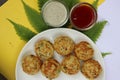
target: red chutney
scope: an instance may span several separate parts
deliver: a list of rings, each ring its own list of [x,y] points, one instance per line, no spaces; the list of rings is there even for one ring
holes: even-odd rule
[[[96,11],[90,4],[86,3],[82,3],[80,4],[79,4],[72,9],[70,19],[71,17],[71,21],[72,23],[76,28],[83,29],[89,28],[93,23],[94,25],[94,21],[95,23],[97,19],[97,12]]]

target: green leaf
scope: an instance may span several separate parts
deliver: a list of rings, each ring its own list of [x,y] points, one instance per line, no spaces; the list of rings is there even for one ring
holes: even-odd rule
[[[38,13],[37,11],[33,9],[23,2],[23,0],[22,1],[23,5],[26,13],[26,15],[30,23],[34,29],[38,32],[45,31],[43,30],[49,29],[49,26],[46,25],[42,17],[42,14]]]
[[[60,0],[63,1],[68,7],[70,11],[71,9],[75,4],[80,2],[80,0]],[[41,9],[43,6],[48,0],[38,0],[39,11],[40,9],[41,11]]]
[[[76,4],[80,2],[80,0],[63,0],[61,1],[65,2],[65,3],[68,7],[70,11],[72,7]]]
[[[36,35],[37,34],[33,32],[27,28],[21,25],[16,23],[9,19],[6,19],[14,26],[14,30],[15,29],[18,36],[23,40],[27,41],[31,39],[32,37]]]
[[[96,10],[98,8],[98,4],[99,0],[95,0],[92,5],[93,5]]]
[[[102,52],[102,54],[103,58],[108,55],[113,54],[109,52]]]
[[[38,5],[40,12],[41,10],[41,9],[43,6],[48,0],[38,0]]]
[[[90,29],[86,31],[80,31],[82,32],[88,36],[90,38],[91,38],[92,41],[96,42],[98,38],[99,38],[101,34],[103,29],[105,26],[107,22],[108,21],[102,21],[98,22]]]

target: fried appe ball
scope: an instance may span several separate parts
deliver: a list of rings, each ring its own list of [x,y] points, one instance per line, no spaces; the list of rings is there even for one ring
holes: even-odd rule
[[[37,55],[37,57],[38,55],[40,59],[45,60],[53,57],[54,51],[53,45],[48,41],[46,40],[38,40],[40,41],[36,42],[35,47],[35,51]]]
[[[98,61],[90,59],[90,60],[85,61],[83,64],[82,69],[81,67],[81,72],[88,78],[93,79],[98,77],[102,71],[102,68]]]
[[[42,63],[38,57],[33,55],[27,55],[29,56],[25,56],[22,61],[22,67],[24,72],[28,74],[32,74],[31,75],[35,74],[40,70],[41,64]]]
[[[94,51],[92,47],[88,42],[84,41],[81,42],[76,45],[75,46],[75,50],[74,51],[76,56],[81,60],[87,60],[92,58],[94,54]]]
[[[49,59],[47,60],[43,63],[41,67],[41,71],[43,75],[50,79],[53,79],[59,76],[61,69],[60,65],[58,61],[54,59]]]
[[[76,59],[78,58],[72,55],[68,55],[70,56],[65,57],[62,62],[61,65],[61,70],[65,73],[72,75],[78,73],[80,70],[80,63],[78,59]]]
[[[57,53],[64,56],[70,54],[72,52],[73,52],[74,47],[74,43],[72,39],[66,36],[59,36],[61,37],[57,37],[54,41],[54,47]]]

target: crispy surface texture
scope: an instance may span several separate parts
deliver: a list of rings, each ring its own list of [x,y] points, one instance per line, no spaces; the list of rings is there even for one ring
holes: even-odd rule
[[[91,60],[88,60],[84,62],[81,70],[84,75],[88,78],[92,79],[97,78],[102,71],[102,68],[98,61],[90,59]]]
[[[92,47],[88,42],[84,41],[81,42],[76,45],[75,46],[75,50],[74,51],[76,56],[81,60],[87,60],[92,58],[94,54],[94,51]]]
[[[40,59],[45,60],[53,57],[54,51],[53,45],[47,40],[41,40],[37,42],[36,41],[35,47],[35,51],[37,55],[37,57],[38,55]]]
[[[54,42],[54,47],[58,54],[59,54],[64,56],[69,54],[73,51],[74,47],[74,43],[72,39],[66,36],[59,36],[61,37],[57,37]]]
[[[80,70],[80,63],[78,59],[76,59],[78,58],[72,55],[68,55],[70,56],[65,57],[62,62],[61,64],[61,68],[63,72],[71,75],[78,73]]]
[[[54,59],[49,59],[47,60],[42,64],[41,71],[43,75],[50,79],[53,79],[59,76],[61,69],[60,65],[58,61]]]
[[[22,67],[24,72],[28,74],[32,74],[31,75],[35,74],[40,70],[41,62],[38,57],[37,57],[33,55],[29,55],[25,57],[22,61]]]

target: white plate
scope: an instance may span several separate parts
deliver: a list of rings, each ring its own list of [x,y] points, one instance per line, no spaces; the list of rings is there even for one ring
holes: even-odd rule
[[[105,80],[105,71],[103,57],[102,59],[101,53],[93,42],[85,35],[77,31],[71,29],[61,28],[55,28],[57,29],[53,29],[47,30],[45,31],[40,33],[34,37],[25,45],[20,54],[17,61],[16,68],[16,80],[49,80],[44,76],[42,75],[40,71],[37,74],[33,75],[29,75],[25,73],[22,69],[22,65],[21,64],[22,60],[25,55],[32,54],[36,55],[34,50],[34,46],[35,42],[39,40],[40,39],[47,39],[52,43],[54,43],[54,39],[59,36],[61,35],[65,35],[70,37],[71,38],[72,38],[75,43],[79,43],[81,41],[85,41],[89,42],[92,46],[94,50],[94,59],[98,61],[101,65],[103,69],[103,70],[99,77],[93,80]],[[74,75],[68,75],[64,73],[63,74],[62,70],[58,78],[54,79],[55,80],[88,80],[83,74],[79,71],[80,72]],[[57,59],[60,63],[63,57],[59,55],[55,52],[54,55],[55,59]]]

